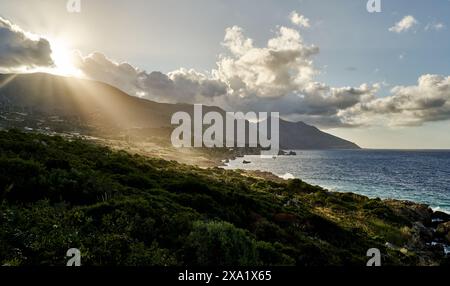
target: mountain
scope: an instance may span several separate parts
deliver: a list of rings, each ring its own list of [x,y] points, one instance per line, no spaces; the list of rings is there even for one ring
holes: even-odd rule
[[[284,149],[360,149],[360,147],[354,143],[324,132],[313,126],[306,124],[303,122],[293,122],[282,120],[280,120],[280,147]]]
[[[66,129],[75,130],[96,129],[113,133],[118,130],[172,128],[170,122],[172,114],[178,111],[193,113],[193,105],[187,104],[174,104],[160,103],[131,96],[112,86],[101,82],[65,77],[42,73],[33,74],[0,74],[0,126],[8,127],[12,123],[35,128],[53,128],[56,124],[61,131]],[[355,149],[359,148],[356,144],[326,133],[314,127],[301,122],[291,122],[280,119],[280,146],[285,149]],[[203,106],[203,112],[216,111],[224,115],[225,111],[217,107]]]

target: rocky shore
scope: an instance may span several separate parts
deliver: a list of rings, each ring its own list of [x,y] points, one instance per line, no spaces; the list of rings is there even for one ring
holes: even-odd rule
[[[421,258],[424,265],[433,265],[433,260],[435,257],[448,256],[450,248],[450,215],[446,213],[438,211],[434,211],[427,205],[407,201],[391,200],[392,199],[383,201],[398,215],[407,218],[412,224],[409,233],[409,240],[403,245],[395,245],[387,242],[387,247],[399,249],[403,252],[413,251]]]

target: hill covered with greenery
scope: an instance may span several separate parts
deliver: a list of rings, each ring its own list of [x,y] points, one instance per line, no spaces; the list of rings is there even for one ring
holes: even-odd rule
[[[240,171],[229,171],[218,168],[203,169],[160,159],[153,159],[107,148],[85,141],[13,131],[0,131],[0,265],[66,265],[68,248],[80,248],[83,265],[196,266],[229,266],[296,265],[303,266],[348,265],[364,266],[369,258],[365,255],[369,248],[380,248],[384,265],[426,265],[443,263],[442,250],[430,248],[418,222],[423,226],[431,221],[432,212],[425,206],[394,201],[386,202],[353,194],[333,193],[297,180],[282,181],[261,179]]]

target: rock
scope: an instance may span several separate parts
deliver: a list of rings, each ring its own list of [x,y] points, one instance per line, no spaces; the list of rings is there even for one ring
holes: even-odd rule
[[[443,212],[437,211],[432,214],[432,220],[435,221],[442,222],[446,222],[450,221],[450,214],[448,214]]]
[[[444,222],[446,223],[442,223],[438,225],[436,229],[436,233],[445,235],[449,233],[450,231],[450,222]]]
[[[425,227],[422,222],[415,222],[414,224],[413,222],[412,232],[417,234],[420,240],[425,241],[431,241],[433,238],[433,231],[429,228]]]
[[[439,237],[444,238],[449,244],[450,242],[450,222],[446,222],[438,225],[436,229],[436,235]]]
[[[279,149],[278,156],[293,156],[297,155],[296,152],[292,151],[286,152],[288,151],[280,150]]]

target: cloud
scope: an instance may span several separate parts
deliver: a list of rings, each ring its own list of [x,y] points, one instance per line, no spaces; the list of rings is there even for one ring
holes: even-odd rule
[[[116,86],[133,95],[138,96],[138,92],[141,91],[139,87],[139,77],[141,72],[136,68],[127,63],[118,63],[108,58],[100,52],[95,52],[83,58],[80,53],[77,55],[75,60],[73,61],[76,67],[80,69],[87,77]]]
[[[47,40],[25,32],[10,22],[0,17],[0,69],[9,71],[10,70],[24,68],[49,67],[53,65],[53,61],[51,57],[51,49],[50,44]]]
[[[363,84],[358,87],[332,87],[319,83],[312,83],[310,87],[301,95],[289,94],[280,99],[261,99],[253,97],[244,101],[239,101],[238,106],[244,111],[256,110],[261,111],[280,111],[283,117],[296,121],[300,120],[322,127],[354,127],[357,123],[344,122],[339,115],[342,110],[346,110],[362,102],[372,100],[379,89],[379,85],[371,85]]]
[[[227,28],[223,45],[229,48],[230,55],[220,57],[217,63],[217,69],[211,72],[215,79],[225,83],[228,87],[228,93],[224,96],[217,97],[209,104],[216,104],[230,110],[248,111],[252,110],[261,111],[278,111],[285,117],[303,119],[309,122],[313,122],[323,127],[342,126],[342,122],[337,116],[341,109],[345,109],[355,105],[367,98],[372,98],[379,89],[379,85],[373,85],[363,84],[358,87],[332,87],[316,81],[315,77],[320,73],[314,66],[313,59],[319,52],[319,48],[313,45],[306,44],[298,31],[284,27],[280,27],[273,38],[269,39],[265,47],[256,47],[251,39],[245,36],[243,29],[236,27]]]
[[[389,95],[382,97],[377,96],[382,84],[362,84],[356,87],[334,87],[315,80],[320,71],[314,67],[314,58],[319,52],[319,47],[305,43],[299,31],[285,27],[280,27],[265,45],[258,47],[251,38],[246,36],[243,29],[237,26],[226,29],[222,45],[227,48],[227,53],[219,56],[215,68],[209,72],[199,72],[195,70],[182,68],[165,74],[157,71],[148,72],[135,67],[127,63],[119,63],[98,52],[83,57],[80,53],[74,53],[74,63],[86,78],[101,81],[117,87],[132,95],[161,102],[180,103],[199,103],[218,106],[231,111],[278,111],[285,119],[300,120],[323,127],[352,127],[366,125],[420,125],[426,122],[450,120],[450,77],[428,74],[420,77],[416,85],[392,87]],[[6,68],[47,66],[52,65],[50,45],[47,40],[30,35],[5,20],[0,19],[0,67]]]
[[[430,23],[425,26],[425,31],[434,30],[434,31],[438,31],[442,30],[446,28],[445,24],[444,24],[440,22],[432,22],[434,23]]]
[[[76,67],[88,78],[104,82],[117,87],[132,95],[162,102],[174,103],[178,102],[193,103],[201,101],[205,98],[223,95],[227,92],[227,86],[223,83],[209,78],[205,75],[192,70],[180,69],[172,72],[166,75],[160,72],[154,72],[148,73],[132,66],[127,63],[118,63],[108,58],[101,53],[96,52],[84,57],[78,54],[75,63]]]
[[[413,16],[409,15],[407,16],[406,16],[401,20],[391,27],[389,29],[390,32],[400,33],[405,32],[409,30],[414,26],[418,24],[418,22]]]
[[[295,11],[293,11],[290,15],[290,19],[292,23],[293,24],[300,27],[306,28],[310,28],[310,20],[304,16],[300,14]]]
[[[118,63],[97,52],[84,57],[79,54],[75,63],[87,78],[98,80],[115,86],[133,95],[161,102],[181,103],[200,103],[220,106],[228,110],[243,111],[279,111],[286,116],[299,115],[314,116],[316,122],[331,123],[328,117],[335,116],[341,108],[346,108],[358,103],[362,97],[374,92],[373,88],[368,86],[339,88],[330,87],[324,84],[316,82],[314,78],[318,73],[313,64],[313,57],[320,51],[316,46],[305,44],[298,31],[281,26],[274,36],[268,40],[264,47],[256,47],[251,39],[245,36],[242,28],[235,26],[226,29],[223,44],[228,50],[228,54],[220,56],[217,62],[217,68],[208,73],[201,73],[197,71],[181,68],[166,74],[159,72],[147,72],[134,67],[127,63]],[[340,123],[335,119],[333,126]]]
[[[182,68],[166,74],[159,72],[145,72],[126,63],[118,63],[99,53],[94,53],[86,57],[78,56],[77,66],[87,78],[103,81],[120,88],[130,94],[159,102],[182,103],[199,103],[219,106],[227,110],[236,111],[278,111],[285,117],[304,120],[325,127],[344,126],[338,115],[341,110],[349,108],[375,95],[380,86],[363,84],[358,87],[332,87],[314,80],[319,71],[314,67],[313,57],[319,53],[319,48],[305,43],[298,31],[285,27],[280,27],[274,36],[268,40],[265,46],[257,48],[251,38],[246,37],[242,28],[235,26],[226,29],[222,45],[228,49],[228,53],[219,57],[216,63],[217,67],[207,74]]]
[[[235,26],[226,29],[223,45],[228,48],[230,54],[220,56],[216,68],[208,74],[182,68],[167,74],[156,72],[148,73],[131,66],[127,63],[118,63],[99,53],[94,53],[86,57],[79,56],[76,65],[87,77],[114,85],[131,94],[155,100],[165,100],[190,103],[205,99],[226,95],[242,98],[254,96],[261,98],[279,98],[306,88],[312,81],[317,72],[314,68],[312,58],[319,51],[317,47],[305,45],[298,31],[284,27],[280,28],[276,35],[267,42],[267,46],[260,48],[254,46],[252,39],[245,37],[242,28]]]
[[[178,102],[200,103],[206,101],[222,96],[226,95],[229,87],[219,79],[211,78],[204,74],[191,69],[189,70],[182,68],[168,74],[169,79],[175,84],[175,92]]]
[[[407,86],[397,86],[391,89],[391,95],[381,98],[375,98],[358,104],[340,113],[344,123],[352,125],[368,124],[373,125],[381,124],[414,126],[421,125],[426,122],[441,121],[450,119],[450,76],[446,77],[441,75],[426,74],[421,76],[418,80],[417,85]]]
[[[256,47],[251,39],[245,36],[242,28],[232,26],[226,30],[223,45],[228,48],[230,54],[220,56],[217,62],[217,68],[206,74],[182,68],[167,74],[156,72],[147,73],[126,63],[117,63],[96,52],[84,58],[80,56],[79,67],[88,77],[106,82],[119,87],[131,94],[162,102],[171,102],[200,103],[219,106],[227,110],[236,111],[279,111],[284,118],[304,121],[323,128],[332,127],[355,127],[367,125],[420,125],[426,122],[450,119],[450,77],[438,75],[424,75],[419,78],[417,85],[392,87],[389,96],[381,97],[377,96],[382,84],[362,84],[357,87],[333,87],[315,80],[318,73],[313,64],[313,57],[320,51],[317,47],[305,44],[298,31],[283,27],[270,39],[264,47]]]
[[[306,85],[310,83],[317,72],[313,66],[312,57],[320,51],[317,47],[306,45],[303,40],[298,31],[285,27],[281,27],[274,38],[269,39],[265,48],[254,47],[251,39],[245,37],[241,28],[235,26],[227,29],[223,45],[229,48],[230,56],[222,56],[217,63],[217,70],[212,71],[216,78],[224,82],[229,86],[231,95],[246,97],[251,95],[255,95],[259,97],[281,97],[289,93],[304,89]]]
[[[243,29],[242,28],[237,26],[232,26],[234,27],[228,28],[226,30],[223,45],[229,49],[233,54],[238,55],[242,55],[249,51],[249,50],[253,48],[253,40],[245,37],[243,33]]]

